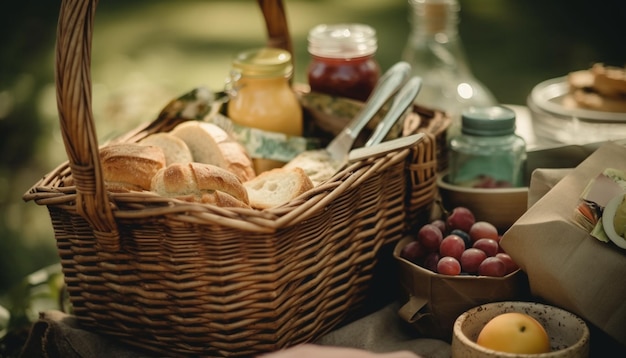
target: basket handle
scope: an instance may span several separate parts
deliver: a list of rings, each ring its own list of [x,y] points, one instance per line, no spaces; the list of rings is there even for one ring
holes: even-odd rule
[[[120,247],[120,236],[105,186],[99,156],[99,149],[92,109],[92,85],[90,69],[91,63],[91,50],[94,18],[98,0],[62,0],[57,29],[55,77],[57,92],[57,104],[62,135],[76,189],[76,211],[87,220],[93,229],[96,242],[104,251],[118,251]],[[292,52],[291,43],[287,29],[285,12],[282,0],[257,0],[267,25],[269,41],[268,46],[284,48]]]

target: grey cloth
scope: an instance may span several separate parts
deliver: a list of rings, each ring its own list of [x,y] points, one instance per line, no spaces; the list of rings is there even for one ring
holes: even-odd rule
[[[22,351],[21,358],[96,358],[101,357],[134,358],[147,358],[151,356],[119,343],[107,337],[98,335],[80,328],[75,317],[61,312],[52,310],[40,313],[40,318],[33,325],[26,343]]]
[[[38,321],[33,324],[27,341],[22,352],[22,358],[94,358],[105,357],[128,358],[150,358],[155,356],[120,343],[111,338],[103,336],[81,329],[75,317],[58,311],[47,311],[41,313]],[[322,337],[315,344],[356,348],[378,353],[405,350],[413,352],[424,358],[450,358],[450,345],[446,342],[432,339],[416,338],[415,333],[409,328],[404,326],[402,321],[397,316],[397,308],[395,304],[391,304],[364,317],[339,328]]]
[[[356,348],[378,353],[390,352],[402,350],[410,351],[424,358],[449,358],[451,354],[450,345],[442,340],[419,338],[416,333],[401,320],[397,314],[398,305],[394,302],[371,314],[333,331],[319,339],[316,343],[322,345],[347,347]]]

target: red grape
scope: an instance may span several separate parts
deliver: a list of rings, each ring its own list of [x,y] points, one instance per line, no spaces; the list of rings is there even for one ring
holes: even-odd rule
[[[501,277],[505,275],[506,270],[504,262],[500,259],[496,257],[487,257],[479,266],[478,270],[478,274],[481,275],[486,276]]]
[[[498,241],[499,235],[496,227],[492,224],[486,221],[476,221],[471,227],[468,233],[471,238],[474,242],[482,238],[487,238],[492,239]]]
[[[473,247],[479,249],[483,251],[487,254],[487,256],[491,257],[495,256],[498,252],[499,248],[499,246],[498,242],[492,239],[483,238],[485,239],[480,239],[475,242],[474,241]]]
[[[432,252],[428,254],[427,254],[425,258],[424,257],[423,267],[430,270],[434,272],[437,272],[437,266],[439,259],[440,261],[440,256],[438,252]]]
[[[447,256],[441,258],[437,264],[437,272],[441,274],[448,275],[457,275],[461,273],[461,266],[458,260],[452,257]]]
[[[422,245],[419,241],[413,240],[403,247],[401,251],[400,256],[414,263],[416,263],[422,258],[426,255],[426,252]]]
[[[456,235],[460,237],[464,240],[466,248],[468,248],[472,246],[473,244],[473,242],[470,237],[469,234],[461,230],[457,229],[450,231],[450,234]]]
[[[440,245],[439,252],[441,256],[448,256],[453,257],[458,260],[460,260],[462,254],[465,250],[465,244],[464,240],[460,237],[456,235],[447,235],[442,241]]]
[[[469,248],[462,253],[460,261],[461,265],[463,271],[469,273],[477,273],[480,265],[487,257],[484,251],[474,248]]]
[[[445,222],[441,219],[435,219],[430,223],[440,229],[441,232],[444,233],[446,232],[446,226]]]
[[[446,225],[449,230],[459,229],[468,233],[470,229],[475,222],[475,218],[472,212],[468,208],[462,207],[457,207],[452,210],[446,221]]]
[[[513,272],[517,270],[519,267],[509,255],[505,253],[497,253],[495,257],[499,258],[505,265],[505,275]]]
[[[477,221],[470,209],[459,205],[453,209],[445,219],[435,219],[421,227],[416,234],[416,239],[403,247],[400,256],[426,269],[445,275],[454,275],[466,274],[502,277],[520,268],[502,249],[499,244],[501,238],[495,225],[487,221]]]
[[[427,251],[434,251],[438,250],[441,242],[443,238],[443,234],[435,225],[431,224],[426,224],[420,228],[417,235],[417,239]]]

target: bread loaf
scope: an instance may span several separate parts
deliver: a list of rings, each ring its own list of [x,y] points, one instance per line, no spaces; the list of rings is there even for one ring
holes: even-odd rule
[[[157,146],[161,148],[165,154],[166,166],[175,163],[188,163],[193,161],[193,158],[190,149],[182,139],[167,132],[161,132],[157,133],[154,133],[141,140],[138,144]]]
[[[165,155],[160,147],[142,145],[134,143],[124,143],[122,144],[115,144],[103,147],[100,151],[100,158],[104,181],[107,188],[112,191],[150,190],[152,177],[161,169],[165,167],[166,163]]]
[[[267,209],[279,206],[290,201],[314,187],[313,184],[307,174],[300,167],[286,168],[282,167],[266,171],[260,174],[253,179],[243,183],[249,198],[251,207],[257,209]]]
[[[153,178],[151,184],[151,191],[165,197],[171,197],[194,202],[209,203],[225,207],[248,207],[249,200],[247,192],[236,175],[225,169],[210,164],[190,162],[192,163],[174,163],[158,171]]]
[[[255,175],[252,162],[244,147],[227,134],[223,129],[213,123],[194,121],[187,121],[176,126],[170,133],[182,139],[190,149],[194,162],[216,165],[233,173],[243,182],[252,179]]]

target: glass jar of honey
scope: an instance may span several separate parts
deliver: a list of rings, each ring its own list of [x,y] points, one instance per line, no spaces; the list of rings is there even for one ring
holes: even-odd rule
[[[332,25],[322,24],[311,29],[308,35],[308,51],[312,58],[307,70],[308,83],[312,91],[342,97],[365,101],[369,96],[380,76],[380,66],[375,57],[377,49],[377,38],[375,30],[371,26],[360,24],[340,24]]]
[[[228,84],[230,97],[227,107],[227,113],[231,120],[240,125],[272,132],[276,132],[294,136],[301,136],[303,132],[303,115],[301,106],[295,93],[289,84],[289,80],[293,70],[292,59],[289,52],[281,49],[271,48],[261,48],[243,52],[237,55],[232,64],[230,83]],[[252,158],[254,163],[256,172],[260,173],[269,169],[282,166],[284,162],[261,158]]]

